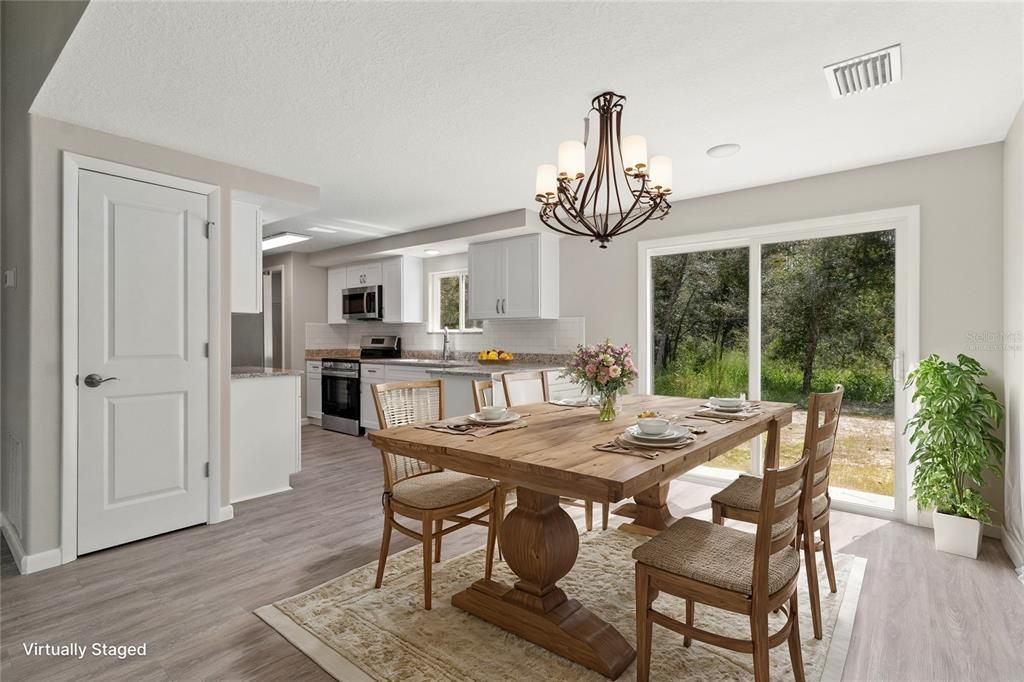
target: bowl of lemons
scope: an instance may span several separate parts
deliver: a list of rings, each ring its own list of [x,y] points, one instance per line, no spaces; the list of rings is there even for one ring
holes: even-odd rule
[[[480,364],[499,364],[512,362],[514,359],[514,355],[507,351],[499,349],[488,349],[479,351],[477,359]]]

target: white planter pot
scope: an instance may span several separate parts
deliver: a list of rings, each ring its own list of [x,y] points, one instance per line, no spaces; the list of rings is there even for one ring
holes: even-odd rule
[[[966,557],[976,559],[981,546],[982,534],[982,527],[980,522],[974,519],[940,513],[936,511],[933,515],[934,538],[936,550],[942,551]]]

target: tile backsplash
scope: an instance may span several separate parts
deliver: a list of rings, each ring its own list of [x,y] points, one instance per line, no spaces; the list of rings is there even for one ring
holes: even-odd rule
[[[452,350],[472,352],[494,347],[521,353],[557,354],[573,352],[577,345],[585,342],[585,317],[565,317],[555,320],[536,320],[520,321],[502,320],[484,321],[482,333],[452,333],[450,337]],[[370,322],[354,322],[345,324],[306,323],[306,348],[358,348],[361,335],[397,335],[401,337],[403,350],[440,351],[442,347],[442,333],[427,333],[427,324],[389,324]]]

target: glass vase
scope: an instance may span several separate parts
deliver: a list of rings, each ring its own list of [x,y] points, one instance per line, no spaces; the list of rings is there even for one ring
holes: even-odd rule
[[[618,392],[603,392],[599,394],[599,422],[611,421],[616,418],[618,410]]]

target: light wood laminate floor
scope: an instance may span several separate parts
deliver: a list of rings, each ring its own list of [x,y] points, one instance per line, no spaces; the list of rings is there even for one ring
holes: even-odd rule
[[[366,441],[305,426],[303,433],[303,472],[292,477],[293,491],[235,505],[235,520],[217,525],[196,527],[85,556],[66,566],[27,576],[18,576],[8,548],[3,546],[0,592],[0,651],[3,680],[329,680],[319,668],[251,613],[255,608],[312,587],[376,559],[382,526],[381,500],[382,478],[379,456]],[[999,543],[988,539],[978,562],[938,553],[931,548],[931,531],[838,512],[832,521],[835,549],[869,559],[845,676],[846,680],[1020,680],[1024,670],[1024,591]],[[26,656],[22,643],[147,643],[147,658],[122,661],[87,657],[82,660]],[[711,488],[677,481],[670,498],[675,514],[707,517]],[[446,538],[445,557],[482,545],[484,532],[469,528]],[[392,540],[393,552],[412,546],[412,541],[397,533]]]

